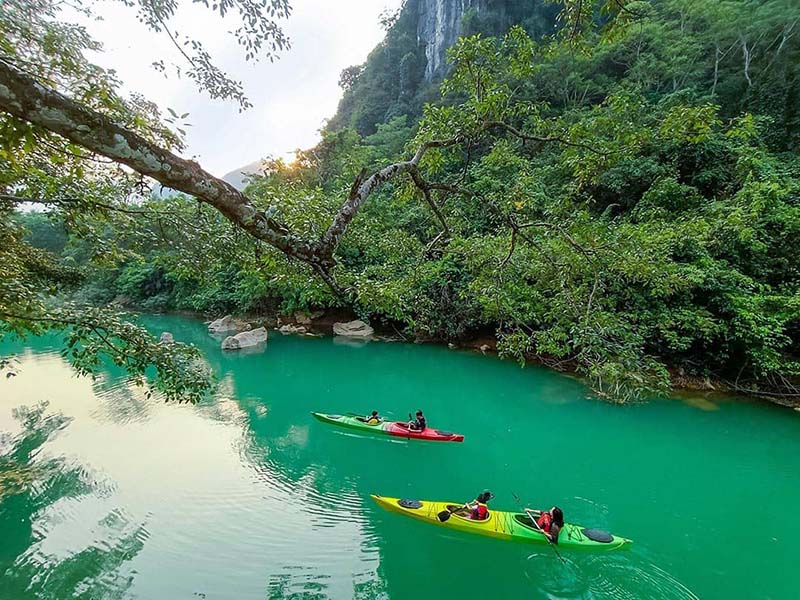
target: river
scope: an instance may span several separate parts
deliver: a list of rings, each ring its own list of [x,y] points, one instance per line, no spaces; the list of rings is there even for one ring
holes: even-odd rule
[[[178,317],[148,317],[147,326],[199,345],[220,379],[215,398],[194,406],[167,403],[125,383],[120,372],[109,367],[95,380],[75,377],[59,354],[59,339],[50,336],[0,344],[0,356],[16,355],[15,376],[0,380],[0,598],[394,598],[797,598],[800,587],[800,517],[800,413],[759,402],[658,399],[639,405],[615,406],[592,398],[583,383],[548,370],[435,346],[284,336],[272,332],[266,350],[252,353],[223,353],[200,322]],[[385,512],[372,502],[370,494],[441,500],[469,500],[486,487],[496,494],[489,508],[515,510],[514,492],[534,507],[562,506],[566,520],[605,529],[636,540],[631,551],[596,553],[563,551],[564,565],[549,547],[518,544],[458,533]],[[313,420],[309,413],[374,410],[401,420],[418,407],[424,409],[430,425],[466,434],[464,444],[428,443],[359,436]]]

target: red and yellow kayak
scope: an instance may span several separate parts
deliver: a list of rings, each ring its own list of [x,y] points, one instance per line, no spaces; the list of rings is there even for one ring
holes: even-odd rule
[[[312,412],[311,414],[317,419],[323,422],[358,430],[362,432],[393,436],[399,438],[435,441],[461,442],[465,439],[463,435],[431,428],[420,431],[409,430],[407,423],[386,421],[373,425],[368,424],[359,418],[354,416],[330,414]]]

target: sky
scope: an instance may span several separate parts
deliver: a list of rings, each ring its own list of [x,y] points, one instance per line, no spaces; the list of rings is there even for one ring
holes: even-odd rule
[[[181,79],[172,74],[167,79],[150,66],[156,60],[179,62],[177,52],[165,35],[151,32],[136,20],[135,11],[117,2],[100,3],[95,11],[103,20],[82,21],[95,39],[103,43],[103,51],[90,58],[99,65],[115,70],[126,91],[141,93],[164,110],[169,107],[179,114],[189,113],[185,157],[194,158],[208,171],[219,176],[267,156],[289,157],[296,148],[309,148],[319,140],[318,131],[335,112],[341,93],[338,83],[339,73],[347,66],[361,63],[385,35],[378,22],[382,12],[398,8],[403,0],[291,0],[292,14],[281,25],[293,44],[290,49],[281,53],[276,61],[245,62],[243,52],[228,31],[239,25],[231,18],[221,19],[203,6],[184,0],[171,25],[178,31],[200,40],[216,62],[229,76],[241,81],[253,107],[240,114],[236,101],[211,100],[188,79]]]

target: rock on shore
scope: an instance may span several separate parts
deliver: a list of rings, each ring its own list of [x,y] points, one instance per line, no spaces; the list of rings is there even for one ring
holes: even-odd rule
[[[222,341],[221,348],[224,350],[237,350],[256,346],[267,341],[268,335],[266,328],[262,327],[256,329],[239,333],[233,336],[229,336]]]
[[[303,334],[307,333],[307,328],[301,325],[286,324],[279,328],[280,333],[285,335],[292,334]]]
[[[208,325],[208,331],[213,334],[218,333],[223,333],[233,331],[239,331],[239,325],[230,314],[223,317],[212,322]]]
[[[373,328],[366,323],[360,320],[353,320],[353,321],[341,323],[334,323],[333,328],[334,335],[350,337],[365,338],[373,336],[374,332]]]

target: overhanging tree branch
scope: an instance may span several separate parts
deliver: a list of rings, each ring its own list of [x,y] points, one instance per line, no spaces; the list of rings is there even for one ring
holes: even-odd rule
[[[323,235],[321,242],[321,247],[324,252],[332,253],[338,245],[352,220],[360,208],[370,195],[382,186],[386,182],[402,174],[409,174],[414,182],[425,194],[427,188],[426,199],[444,227],[447,228],[443,217],[430,197],[429,190],[433,189],[424,182],[419,175],[419,163],[426,152],[432,148],[453,146],[461,141],[460,136],[444,140],[434,140],[426,142],[420,145],[412,159],[391,164],[366,177],[364,171],[359,174],[352,187],[347,200],[338,211],[332,223]]]
[[[59,92],[43,85],[4,59],[0,57],[0,110],[57,134],[93,152],[123,164],[163,185],[185,193],[215,208],[236,226],[286,254],[310,265],[319,273],[337,295],[343,293],[330,275],[330,269],[336,264],[334,254],[349,225],[365,201],[386,182],[402,175],[408,175],[423,195],[442,227],[445,235],[449,237],[449,230],[445,217],[433,199],[431,190],[462,194],[469,193],[459,186],[441,182],[426,182],[418,166],[426,152],[434,148],[451,147],[467,141],[463,135],[421,143],[411,160],[393,163],[368,176],[362,171],[354,182],[349,194],[320,240],[316,241],[304,239],[254,205],[251,200],[226,182],[210,174],[193,161],[184,159],[119,125],[107,116],[85,107]],[[497,127],[524,141],[554,142],[603,154],[594,148],[559,137],[544,137],[528,134],[502,121],[487,121],[480,128],[481,133]]]
[[[573,142],[558,136],[537,136],[526,133],[503,121],[488,121],[484,124],[486,129],[497,128],[503,129],[512,135],[518,138],[524,142],[537,142],[541,143],[554,142],[567,146],[583,149],[601,156],[605,155],[605,153],[589,145],[577,142]]]
[[[127,166],[144,175],[151,177],[162,184],[195,197],[199,200],[214,207],[233,223],[257,238],[302,261],[328,268],[333,265],[325,263],[325,255],[319,251],[318,245],[291,233],[287,227],[259,211],[248,198],[229,184],[205,171],[195,162],[183,159],[115,123],[108,117],[84,107],[62,94],[39,83],[0,57],[0,109],[18,118],[40,126],[90,150]]]
[[[428,141],[420,146],[411,160],[389,165],[367,177],[362,173],[356,180],[347,199],[340,208],[332,223],[319,242],[306,240],[290,231],[287,227],[256,208],[250,200],[228,183],[210,174],[193,161],[183,159],[113,122],[109,117],[85,107],[57,91],[42,85],[4,59],[0,57],[0,109],[18,118],[40,126],[96,153],[128,166],[138,172],[154,179],[163,185],[185,193],[215,208],[238,227],[288,255],[309,264],[319,272],[327,274],[335,264],[333,254],[352,220],[365,200],[385,182],[403,174],[409,174],[414,182],[423,192],[431,208],[446,230],[445,219],[430,196],[430,189],[420,175],[418,165],[426,151],[431,148],[452,146],[460,142],[461,138]],[[334,292],[341,292],[333,285]]]

